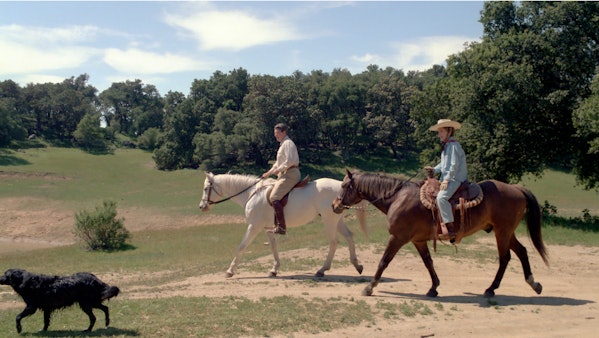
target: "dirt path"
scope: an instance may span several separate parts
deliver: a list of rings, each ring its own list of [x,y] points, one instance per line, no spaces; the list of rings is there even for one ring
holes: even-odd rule
[[[286,271],[286,261],[306,257],[325,257],[325,250],[295,250],[281,253],[282,269],[278,278],[268,278],[267,273],[272,261],[270,256],[257,260],[264,268],[263,272],[248,271],[244,268],[248,262],[242,262],[237,275],[231,278],[224,278],[225,265],[221,273],[197,276],[151,288],[135,282],[140,276],[111,274],[99,277],[109,283],[126,281],[128,286],[118,298],[134,299],[181,296],[197,296],[220,297],[242,295],[251,299],[280,296],[327,299],[333,297],[364,300],[373,307],[379,302],[390,303],[420,302],[432,309],[433,315],[399,316],[389,319],[378,315],[375,325],[351,327],[315,335],[313,337],[482,337],[595,337],[599,326],[599,248],[548,246],[551,267],[546,266],[527,241],[523,241],[528,250],[535,279],[543,285],[543,293],[539,296],[525,283],[519,261],[513,257],[495,297],[489,300],[481,295],[490,284],[497,269],[497,262],[483,263],[454,254],[432,254],[440,280],[439,297],[431,299],[424,296],[430,285],[430,279],[421,259],[402,249],[384,273],[382,282],[376,287],[372,297],[361,296],[361,292],[374,273],[381,255],[372,245],[358,248],[358,256],[364,267],[363,275],[359,276],[352,266],[338,263],[349,259],[344,246],[338,250],[331,271],[323,278],[313,278],[318,266],[309,271]],[[32,202],[20,200],[4,201],[0,205],[0,219],[10,221],[0,225],[0,250],[24,250],[63,244],[69,241],[67,228],[56,224],[72,224],[72,215],[53,212],[52,208],[19,214],[15,205]],[[126,218],[144,217],[144,227],[155,228],[164,223],[137,210],[127,210]],[[177,224],[184,226],[221,222],[223,217],[205,217],[178,220]],[[10,291],[3,288],[0,293],[0,308],[22,308],[22,303],[5,301],[1,294]],[[225,217],[225,222],[244,222],[240,217]],[[472,245],[495,246],[487,240]]]

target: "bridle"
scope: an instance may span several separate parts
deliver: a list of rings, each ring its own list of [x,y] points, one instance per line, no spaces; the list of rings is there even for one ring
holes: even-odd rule
[[[223,196],[213,187],[213,182],[209,177],[208,182],[209,182],[208,186],[203,189],[209,188],[208,189],[206,202],[209,206],[210,205],[218,204],[229,200],[245,192],[254,186],[262,180],[264,178],[259,178],[257,181],[235,194],[217,201],[212,201],[210,198],[213,189],[219,196]]]
[[[344,209],[366,209],[366,207],[360,207],[350,206],[342,203],[343,199],[348,191],[356,189],[355,188],[355,186],[353,177],[349,177],[349,185],[346,189],[342,189],[341,193],[337,196],[337,200],[338,199],[340,203],[340,207]],[[359,191],[355,191],[358,193],[359,195]]]
[[[358,194],[361,199],[366,199],[362,192],[358,191],[355,187],[354,178],[352,175],[349,179],[349,184],[348,188],[342,190],[342,191],[337,197],[340,203],[340,207],[347,209],[364,209],[364,207],[356,207],[347,205],[342,203],[344,197],[346,193],[351,190],[356,189],[356,193]],[[403,181],[399,187],[400,188],[406,183],[410,181],[422,172],[419,170],[407,180]],[[370,201],[369,200],[370,204],[374,204],[376,202],[385,198],[383,195],[383,197],[379,197],[374,200]]]

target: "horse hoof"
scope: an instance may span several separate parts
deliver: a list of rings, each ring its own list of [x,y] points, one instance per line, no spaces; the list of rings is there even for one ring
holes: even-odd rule
[[[490,298],[495,296],[495,295],[494,291],[490,290],[486,290],[484,294],[485,299],[486,298]]]
[[[277,272],[272,271],[269,273],[269,277],[277,277]]]
[[[432,289],[428,291],[426,295],[428,297],[434,298],[438,296],[438,292],[435,290]]]
[[[372,296],[373,290],[371,287],[367,287],[362,291],[362,295],[365,296]]]
[[[225,275],[227,279],[228,278],[229,278],[233,276],[234,274],[231,272],[227,271]]]
[[[315,275],[315,277],[317,277],[321,278],[325,276],[324,272],[318,271]]]
[[[356,268],[356,269],[359,273],[361,275],[363,271],[363,265],[358,265]]]
[[[542,290],[542,285],[539,283],[535,283],[537,284],[535,288],[534,289],[537,294],[541,294]]]

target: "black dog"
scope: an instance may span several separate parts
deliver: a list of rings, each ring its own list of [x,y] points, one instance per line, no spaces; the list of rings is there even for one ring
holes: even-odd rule
[[[0,284],[10,285],[13,289],[26,303],[26,307],[16,318],[16,328],[18,333],[22,331],[21,319],[35,313],[38,308],[44,312],[44,332],[48,329],[52,312],[72,305],[77,302],[90,319],[90,326],[83,332],[88,332],[92,330],[96,320],[92,310],[94,308],[101,309],[105,314],[106,327],[109,325],[109,308],[101,303],[105,300],[117,296],[120,291],[117,287],[107,285],[92,274],[83,272],[68,276],[51,276],[31,273],[21,269],[8,269],[0,279]]]

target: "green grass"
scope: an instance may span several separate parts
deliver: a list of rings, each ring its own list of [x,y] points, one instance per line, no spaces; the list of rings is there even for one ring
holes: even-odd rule
[[[582,211],[587,208],[592,214],[599,217],[599,191],[595,190],[585,190],[580,186],[576,184],[576,180],[574,176],[570,174],[555,170],[546,170],[540,179],[530,175],[525,176],[521,183],[535,194],[540,205],[543,205],[546,200],[552,205],[555,205],[559,216],[566,217],[575,217],[582,216]]]
[[[373,307],[353,298],[305,299],[298,297],[272,297],[267,299],[251,300],[240,295],[234,298],[180,297],[133,300],[115,298],[109,304],[113,322],[111,328],[103,328],[103,314],[96,313],[98,320],[95,330],[89,334],[80,334],[88,319],[76,306],[56,313],[48,333],[37,333],[42,326],[42,316],[38,313],[23,320],[24,336],[53,337],[77,336],[152,337],[180,337],[297,335],[331,331],[338,328],[361,325],[374,326],[377,319],[394,320],[412,316],[447,315],[457,310],[417,301],[393,303],[382,302]],[[194,170],[162,172],[154,168],[150,153],[137,150],[116,150],[113,154],[93,155],[76,149],[56,148],[30,148],[22,152],[0,150],[0,199],[22,197],[30,203],[22,208],[35,210],[39,203],[51,202],[53,206],[74,212],[95,207],[106,198],[118,202],[117,208],[137,208],[176,219],[180,216],[202,216],[197,206],[202,194],[203,172]],[[75,271],[90,271],[104,275],[112,273],[146,276],[134,281],[121,281],[118,285],[124,290],[133,285],[157,287],[164,283],[202,274],[225,272],[246,229],[245,224],[221,224],[193,227],[133,232],[129,250],[110,252],[89,252],[76,245],[31,251],[22,251],[2,254],[0,269],[19,266],[40,273],[70,274]],[[572,176],[561,172],[549,171],[542,180],[524,182],[542,203],[545,199],[558,208],[558,215],[548,219],[543,229],[543,236],[547,244],[596,246],[599,241],[599,232],[575,225],[571,217],[578,217],[585,208],[597,215],[597,194],[575,187]],[[347,163],[333,158],[320,165],[306,165],[302,171],[315,178],[327,176],[342,179],[345,166],[371,171],[411,174],[416,170],[416,165],[389,160],[381,162],[358,158]],[[318,250],[328,246],[320,220],[295,229],[278,246],[280,252],[303,248]],[[360,249],[372,245],[382,253],[388,239],[384,215],[370,206],[368,219],[370,242],[359,232],[356,220],[348,223],[354,233],[359,256]],[[471,247],[462,245],[457,256],[452,246],[439,245],[436,254],[485,263],[496,260],[496,247],[491,245]],[[259,237],[247,249],[242,262],[243,269],[268,272],[270,265],[260,263],[255,259],[271,255],[270,249],[262,244],[266,237]],[[14,319],[23,303],[2,285],[0,297],[16,302],[20,307],[0,310],[0,331],[8,335],[15,334]],[[313,258],[288,257],[282,269],[316,271],[325,259],[320,253]],[[211,214],[243,214],[243,209],[231,201],[213,206]],[[418,257],[413,245],[406,245],[397,255]],[[480,237],[493,235],[480,232],[463,240],[464,244],[473,243]],[[528,246],[525,225],[518,228],[518,237]],[[348,250],[345,241],[341,238],[338,251]],[[349,262],[335,259],[334,266],[347,266]]]

